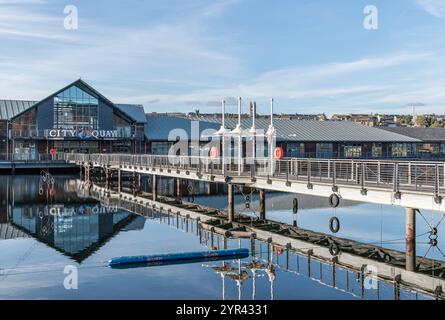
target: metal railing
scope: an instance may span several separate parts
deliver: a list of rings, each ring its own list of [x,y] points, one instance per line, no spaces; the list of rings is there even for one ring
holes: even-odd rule
[[[287,182],[306,182],[309,188],[315,183],[330,184],[334,187],[342,185],[352,185],[359,186],[364,192],[368,188],[380,188],[391,189],[397,195],[402,191],[415,191],[433,193],[439,198],[445,190],[445,162],[439,162],[366,160],[326,159],[291,159],[273,160],[266,158],[242,158],[212,159],[208,157],[138,155],[106,154],[64,154],[64,160],[71,162],[98,163],[102,165],[129,166],[140,168],[161,168],[167,170],[185,170],[199,174],[208,174],[215,175],[249,177],[253,179],[260,177],[271,179],[281,179]]]
[[[16,154],[12,153],[6,154],[7,153],[4,153],[0,154],[0,161],[7,162],[40,162],[44,161],[47,162],[56,161],[60,162],[62,161],[66,161],[66,156],[62,153],[54,155],[43,153],[35,154],[37,153],[28,153]]]

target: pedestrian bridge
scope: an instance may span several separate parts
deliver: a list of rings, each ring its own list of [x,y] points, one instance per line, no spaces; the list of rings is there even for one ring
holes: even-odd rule
[[[232,185],[241,185],[257,189],[329,197],[335,194],[337,199],[343,199],[387,205],[392,205],[422,210],[445,211],[443,197],[445,190],[445,162],[431,162],[384,160],[304,159],[286,159],[278,160],[267,158],[221,158],[178,156],[133,155],[111,154],[64,154],[63,158],[66,162],[83,166],[87,171],[95,167],[101,167],[107,172],[111,171],[124,172],[130,172],[140,175],[160,176],[201,181],[212,183],[227,183],[230,191]]]

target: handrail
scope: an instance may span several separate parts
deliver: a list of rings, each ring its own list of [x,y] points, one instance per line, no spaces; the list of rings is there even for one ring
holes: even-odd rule
[[[402,191],[419,191],[432,192],[439,199],[445,188],[445,162],[408,161],[331,159],[291,158],[270,161],[270,158],[243,158],[239,164],[238,159],[227,157],[223,162],[221,158],[213,159],[209,157],[189,156],[140,155],[118,154],[64,154],[64,160],[70,162],[97,163],[101,165],[122,166],[131,166],[147,168],[160,168],[174,170],[185,170],[202,174],[249,177],[249,178],[264,177],[289,181],[301,181],[309,184],[318,183],[337,185],[352,185],[359,186],[365,191],[368,187],[392,189],[396,194]]]

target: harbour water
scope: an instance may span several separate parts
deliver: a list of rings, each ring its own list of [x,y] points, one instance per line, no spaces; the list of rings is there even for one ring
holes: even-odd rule
[[[206,250],[211,248],[209,234],[198,237],[196,224],[174,219],[166,221],[161,214],[153,213],[152,217],[143,217],[119,209],[102,206],[97,200],[80,197],[77,191],[77,177],[55,176],[54,186],[48,192],[42,192],[40,176],[0,176],[0,299],[267,299],[432,299],[423,293],[402,287],[396,298],[392,283],[379,281],[377,287],[362,290],[358,273],[335,266],[319,261],[308,261],[308,257],[292,252],[287,260],[285,252],[270,249],[266,243],[255,241],[255,256],[244,259],[155,266],[129,269],[112,269],[107,266],[108,259],[119,256]],[[294,194],[267,194],[267,218],[331,235],[329,219],[335,215],[340,221],[341,225],[337,236],[401,251],[405,248],[404,208],[345,202],[336,209],[329,208],[326,198],[299,197],[300,208],[296,216],[291,212]],[[445,231],[441,213],[424,212],[417,218],[417,255],[443,261],[440,238],[438,246],[432,248],[428,243],[429,225],[438,225],[438,235]],[[246,215],[257,216],[258,206],[257,195],[253,192],[249,210],[245,207],[246,195],[239,194],[235,197],[236,211]],[[213,207],[225,208],[225,196],[203,196],[196,198],[196,202]],[[65,285],[67,265],[78,269],[78,288],[67,289]],[[226,248],[251,247],[250,239],[226,239]],[[212,245],[217,248],[224,248],[224,239],[217,235]]]

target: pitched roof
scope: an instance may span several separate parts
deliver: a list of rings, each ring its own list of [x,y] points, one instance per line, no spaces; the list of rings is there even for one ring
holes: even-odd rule
[[[146,123],[145,112],[143,106],[138,104],[115,104],[109,100],[92,87],[82,80],[80,79],[71,83],[63,88],[59,90],[47,97],[39,101],[15,100],[0,100],[0,120],[9,120],[13,118],[26,111],[37,104],[61,92],[74,85],[88,92],[92,92],[94,95],[99,97],[110,105],[114,106],[128,117],[137,123]]]
[[[406,127],[396,127],[392,128],[384,128],[384,130],[391,132],[400,134],[427,142],[445,142],[445,128],[428,128]]]
[[[204,134],[210,134],[203,131],[209,129],[215,131],[219,129],[220,125],[219,124],[180,117],[176,117],[167,115],[147,114],[146,116],[147,122],[145,126],[145,134],[147,138],[152,141],[169,141],[169,135],[173,130],[178,129],[185,131],[188,139],[197,140],[203,138]],[[192,126],[196,125],[199,127],[199,138],[195,139],[192,135]],[[196,121],[196,124],[192,124],[192,121]]]
[[[8,120],[30,108],[38,102],[36,101],[14,100],[0,100],[0,120]]]
[[[114,105],[128,116],[132,118],[136,123],[142,124],[147,122],[144,109],[143,105],[135,104],[116,104]]]
[[[421,142],[418,139],[393,132],[386,131],[378,128],[369,127],[356,123],[345,121],[324,121],[289,119],[282,119],[276,118],[274,121],[274,126],[277,132],[277,140],[282,141],[315,142]],[[256,120],[256,128],[266,132],[270,124],[270,119],[261,118]],[[238,121],[236,118],[228,118],[225,122],[225,126],[231,129],[235,128]],[[249,129],[252,125],[252,121],[249,117],[241,120],[242,128]],[[200,117],[201,120],[220,124],[221,119],[213,117]]]

